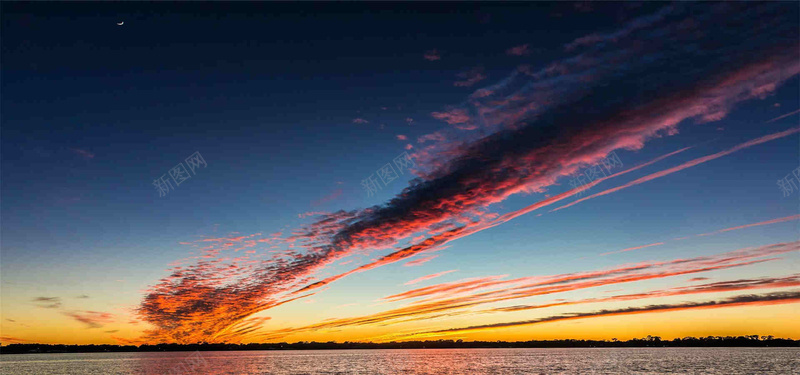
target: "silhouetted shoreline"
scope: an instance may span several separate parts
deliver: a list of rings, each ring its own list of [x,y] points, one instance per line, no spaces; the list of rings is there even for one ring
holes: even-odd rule
[[[502,341],[470,341],[454,340],[415,341],[379,343],[363,342],[327,342],[263,343],[239,344],[218,343],[135,345],[72,345],[50,344],[13,344],[0,346],[0,354],[49,353],[129,352],[207,351],[281,350],[382,349],[434,349],[457,348],[592,348],[687,347],[800,347],[800,340],[777,338],[770,336],[751,335],[734,337],[711,336],[699,338],[689,337],[664,340],[657,336],[624,341],[612,340],[539,340],[510,342]]]

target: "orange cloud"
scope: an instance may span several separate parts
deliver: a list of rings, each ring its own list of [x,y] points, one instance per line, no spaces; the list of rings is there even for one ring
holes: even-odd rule
[[[424,257],[407,262],[402,265],[405,266],[410,267],[413,266],[418,266],[428,262],[429,261],[438,257],[438,255],[434,255],[432,256]]]
[[[658,243],[653,243],[651,244],[633,247],[628,248],[616,251],[608,252],[600,254],[601,255],[607,255],[611,254],[624,252],[636,250],[649,247],[662,245],[665,243],[663,242],[656,242]]]
[[[741,306],[760,306],[800,302],[800,291],[792,291],[766,294],[762,295],[743,295],[718,301],[696,302],[689,302],[678,304],[649,305],[642,307],[634,307],[612,310],[604,310],[593,312],[565,314],[530,320],[455,328],[417,333],[409,335],[396,335],[392,339],[416,339],[483,330],[513,327],[566,320],[591,318],[596,317],[626,315],[648,313],[678,311],[694,309],[708,309]]]
[[[424,281],[439,277],[446,274],[451,273],[457,271],[455,270],[447,270],[449,271],[445,271],[420,277],[416,279],[407,282],[403,284],[406,285],[410,285],[418,283]]]

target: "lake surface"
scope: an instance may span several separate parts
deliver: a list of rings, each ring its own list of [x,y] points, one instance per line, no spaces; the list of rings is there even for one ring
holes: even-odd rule
[[[479,374],[634,373],[773,374],[800,374],[800,348],[578,348],[574,349],[445,349],[367,350],[271,351],[177,352],[141,353],[109,353],[0,355],[0,374],[209,374],[392,374]]]

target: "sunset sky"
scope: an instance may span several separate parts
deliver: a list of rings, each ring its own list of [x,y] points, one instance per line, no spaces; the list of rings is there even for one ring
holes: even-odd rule
[[[325,3],[2,3],[2,76],[0,82],[2,177],[0,343],[88,343],[367,341],[432,339],[505,340],[760,335],[800,338],[800,144],[800,5],[796,2],[746,3]]]

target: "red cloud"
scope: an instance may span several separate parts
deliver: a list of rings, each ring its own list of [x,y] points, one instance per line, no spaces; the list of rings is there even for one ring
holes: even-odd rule
[[[461,87],[469,87],[487,78],[483,73],[483,68],[477,67],[464,72],[457,74],[458,77],[462,78],[462,80],[454,82],[454,86]]]
[[[417,259],[407,262],[402,265],[407,266],[416,266],[421,265],[428,262],[429,261],[439,256],[437,255],[433,255],[435,256],[430,256]]]
[[[506,54],[513,56],[522,56],[530,54],[530,52],[528,48],[530,44],[525,44],[517,46],[507,49]]]
[[[463,124],[469,122],[470,118],[465,109],[454,108],[449,110],[445,112],[432,112],[431,115],[435,118],[444,121],[450,125]]]
[[[442,59],[441,58],[440,52],[435,49],[426,52],[423,56],[426,60],[430,61],[434,61]]]

